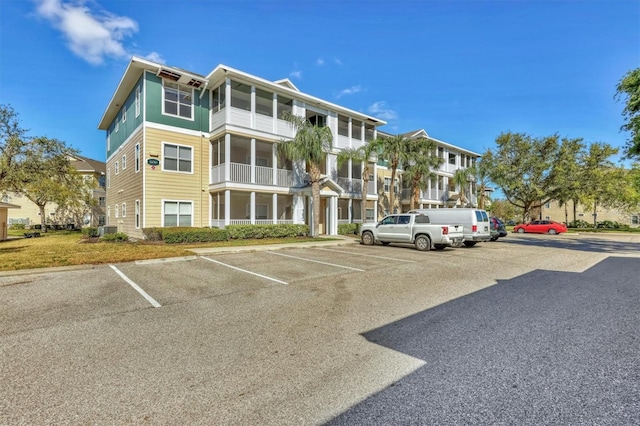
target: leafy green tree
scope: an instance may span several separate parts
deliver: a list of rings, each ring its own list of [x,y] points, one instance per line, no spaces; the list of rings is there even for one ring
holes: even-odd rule
[[[526,221],[532,209],[538,208],[556,197],[558,193],[558,187],[560,183],[554,168],[560,153],[560,144],[558,135],[539,138],[535,138],[525,134],[508,132],[498,136],[495,150],[489,149],[483,156],[483,160],[487,162],[490,178],[502,191],[509,202],[522,210],[522,220]]]
[[[497,199],[492,201],[488,209],[491,213],[492,216],[500,218],[504,220],[515,220],[519,217],[522,217],[522,211],[514,205],[506,200],[502,199]]]
[[[559,202],[560,207],[565,206],[565,223],[569,223],[568,216],[568,202],[573,201],[573,219],[575,222],[577,216],[576,207],[581,197],[583,184],[581,176],[583,172],[583,167],[580,160],[585,148],[582,139],[563,139],[554,169],[555,177],[558,181],[557,191],[555,199]]]
[[[444,160],[436,155],[435,151],[437,147],[433,140],[426,138],[408,139],[408,153],[403,176],[411,183],[411,190],[410,209],[414,209],[418,203],[419,199],[420,191],[427,188],[427,179],[434,175],[433,170],[439,168],[442,164]]]
[[[378,153],[381,158],[388,162],[389,166],[391,169],[391,185],[389,193],[389,209],[390,213],[393,213],[395,209],[396,196],[395,191],[395,180],[398,168],[407,163],[410,157],[410,153],[409,149],[410,140],[403,135],[396,135],[390,137],[381,139],[379,145],[379,149]]]
[[[617,85],[616,99],[625,98],[625,106],[622,113],[626,120],[625,124],[621,128],[620,130],[629,131],[631,135],[625,148],[625,154],[630,158],[640,158],[640,68],[638,68],[627,72]]]
[[[581,180],[582,182],[581,197],[584,204],[593,208],[593,216],[594,226],[597,225],[597,207],[600,205],[607,207],[612,207],[621,201],[620,192],[620,184],[622,180],[622,170],[615,167],[610,158],[614,155],[618,153],[618,149],[612,147],[608,144],[604,143],[592,143],[589,147],[587,152],[583,155]]]
[[[366,216],[366,204],[369,178],[370,174],[370,161],[377,153],[378,142],[375,140],[367,141],[364,145],[354,148],[345,148],[340,151],[337,156],[337,161],[338,167],[347,162],[352,160],[352,163],[363,163],[362,176],[363,184],[361,190],[361,217],[364,223]]]
[[[20,162],[28,145],[26,138],[27,130],[21,127],[18,115],[10,105],[6,105],[0,104],[0,193],[10,190],[14,185],[14,173],[16,170],[16,164]]]
[[[320,186],[322,165],[326,160],[326,156],[332,149],[332,142],[333,142],[331,130],[327,127],[315,125],[305,118],[288,113],[282,116],[286,120],[296,129],[296,133],[293,139],[289,140],[282,140],[277,146],[278,152],[291,161],[306,163],[308,170],[312,191],[313,217],[312,237],[317,237],[319,233],[320,203]]]
[[[82,197],[82,190],[84,186],[81,179],[76,178],[76,172],[69,163],[69,155],[76,154],[76,151],[68,147],[59,140],[40,137],[31,140],[21,162],[14,165],[12,191],[27,198],[37,206],[40,212],[42,228],[46,233],[46,220],[45,209],[48,204],[53,203],[60,205],[66,204],[75,199]]]

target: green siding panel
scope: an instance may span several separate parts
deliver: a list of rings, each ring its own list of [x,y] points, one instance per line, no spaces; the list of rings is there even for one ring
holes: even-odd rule
[[[184,119],[179,117],[163,114],[163,90],[162,79],[150,72],[145,72],[146,86],[145,100],[146,110],[146,121],[191,130],[209,132],[209,98],[208,91],[201,97],[201,90],[193,90],[193,120],[189,119]]]
[[[123,107],[126,111],[126,121],[122,122],[122,108],[118,113],[110,125],[107,134],[110,139],[107,151],[107,158],[121,146],[134,131],[143,121],[143,109],[144,89],[142,83],[142,75],[127,97]],[[140,113],[138,117],[135,116],[135,95],[137,87],[140,87],[141,93],[141,102]],[[118,131],[115,130],[116,124],[118,120]]]

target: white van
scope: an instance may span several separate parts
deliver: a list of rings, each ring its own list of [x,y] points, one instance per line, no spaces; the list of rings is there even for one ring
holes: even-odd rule
[[[454,223],[463,225],[464,240],[464,244],[469,247],[474,246],[477,242],[490,241],[491,237],[489,216],[485,210],[470,208],[443,208],[439,209],[417,209],[409,211],[409,213],[422,213],[428,215],[431,224],[447,224]]]

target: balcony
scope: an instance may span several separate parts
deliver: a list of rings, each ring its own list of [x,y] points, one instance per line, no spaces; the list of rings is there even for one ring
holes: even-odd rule
[[[238,163],[229,163],[229,179],[225,181],[225,169],[226,163],[211,167],[211,180],[210,184],[217,184],[225,182],[243,183],[261,185],[266,185],[286,187],[292,187],[294,183],[293,171],[285,169],[274,169],[270,167],[255,166],[255,181],[252,181],[252,166],[248,164]]]
[[[362,179],[350,179],[347,177],[337,177],[337,182],[340,187],[347,193],[352,195],[359,196],[362,194]]]
[[[213,111],[210,118],[210,131],[214,132],[225,125],[237,126],[274,134],[284,138],[291,138],[295,135],[293,126],[288,122],[284,120],[260,114],[253,113],[239,108],[230,107],[228,120],[227,122],[226,108],[219,111]]]

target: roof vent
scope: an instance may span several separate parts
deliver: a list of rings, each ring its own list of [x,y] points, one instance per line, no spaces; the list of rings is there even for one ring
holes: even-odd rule
[[[186,84],[195,88],[199,88],[202,84],[202,81],[196,80],[197,79],[192,79]]]
[[[164,69],[162,69],[156,74],[160,77],[168,79],[173,81],[177,81],[180,79],[181,75]]]

